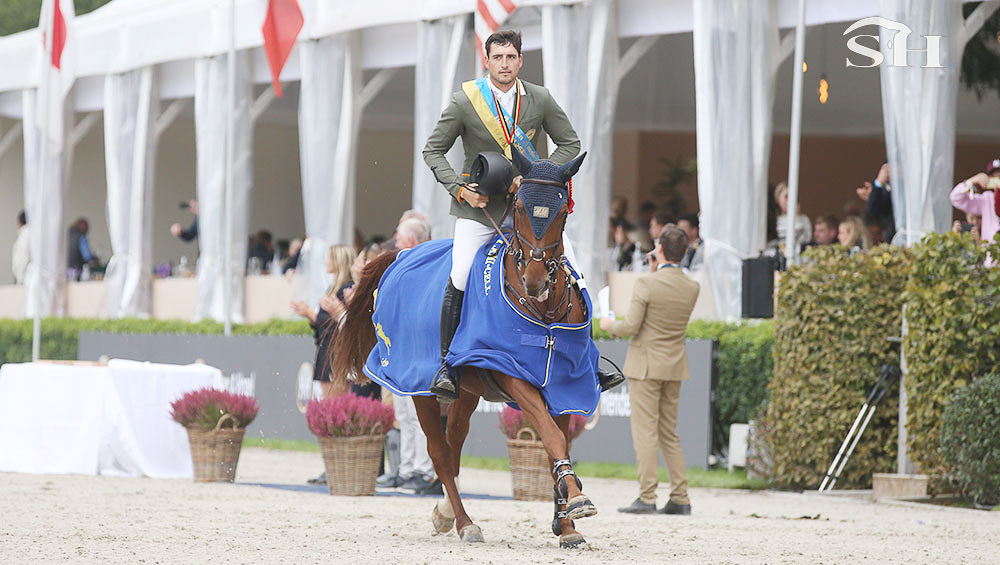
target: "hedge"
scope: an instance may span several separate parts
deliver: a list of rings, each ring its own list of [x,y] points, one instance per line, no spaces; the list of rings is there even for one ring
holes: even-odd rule
[[[805,256],[804,263],[789,269],[780,282],[774,334],[774,372],[769,386],[770,400],[765,417],[769,425],[768,445],[773,462],[772,478],[777,484],[798,488],[817,487],[872,386],[879,378],[879,366],[884,363],[898,364],[899,352],[886,338],[900,334],[902,297],[907,277],[907,249],[884,246],[851,257],[841,246],[811,249]],[[838,487],[869,486],[872,473],[892,471],[895,462],[898,395],[895,389],[886,394],[838,482]]]
[[[109,332],[129,334],[152,333],[220,335],[224,330],[223,324],[214,321],[190,322],[171,320],[154,320],[133,318],[116,320],[65,318],[45,318],[42,322],[41,357],[45,359],[77,359],[78,335],[83,331]],[[0,319],[0,363],[26,362],[31,360],[32,320],[10,319]],[[274,319],[268,322],[253,324],[233,324],[233,333],[237,335],[312,335],[312,330],[306,321]]]
[[[1000,375],[987,375],[977,379],[967,386],[959,389],[952,395],[950,404],[944,409],[940,439],[942,456],[949,469],[949,478],[964,498],[981,507],[991,507],[1000,505],[1000,436],[997,432],[1000,427]]]
[[[921,472],[940,479],[948,474],[940,449],[940,428],[945,407],[950,403],[951,395],[978,377],[996,371],[1000,357],[1000,268],[985,267],[988,252],[993,258],[1000,258],[1000,244],[979,245],[970,235],[946,234],[931,234],[913,249],[912,274],[905,293],[908,333],[904,343],[908,369],[906,384],[908,399],[908,451]]]

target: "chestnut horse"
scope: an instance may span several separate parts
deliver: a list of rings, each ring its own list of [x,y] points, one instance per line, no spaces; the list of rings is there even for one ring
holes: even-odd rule
[[[456,482],[460,469],[460,455],[469,430],[470,419],[481,398],[497,387],[518,405],[539,435],[552,462],[555,510],[552,528],[562,547],[576,547],[586,542],[574,526],[574,520],[596,514],[596,508],[582,492],[582,485],[573,472],[568,449],[569,414],[551,415],[540,390],[527,381],[496,371],[464,366],[456,369],[460,378],[459,397],[448,406],[447,430],[443,429],[438,398],[432,395],[413,395],[419,422],[427,438],[427,447],[435,470],[445,490],[445,499],[435,506],[432,517],[436,531],[445,533],[455,526],[462,540],[469,542],[483,542],[482,532],[464,510]],[[545,324],[582,324],[591,318],[586,302],[565,259],[562,238],[568,213],[567,182],[579,167],[585,154],[562,167],[546,160],[530,161],[515,151],[515,163],[524,175],[514,201],[514,223],[503,258],[504,292],[508,300],[524,315]],[[333,380],[366,380],[363,367],[378,339],[372,325],[376,291],[383,274],[396,259],[396,251],[378,256],[366,266],[347,311],[346,319],[334,347]],[[532,217],[539,218],[538,206],[529,214],[523,198],[532,193],[541,195],[546,202],[560,202],[561,206],[546,207],[546,213],[552,212],[547,227],[539,238],[540,224],[532,224]],[[444,281],[428,281],[443,286]],[[428,386],[433,375],[427,374]],[[589,341],[589,323],[586,330]]]

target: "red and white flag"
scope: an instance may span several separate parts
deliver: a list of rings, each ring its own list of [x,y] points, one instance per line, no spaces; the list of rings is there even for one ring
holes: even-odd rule
[[[497,30],[510,16],[517,8],[517,0],[478,0],[474,16],[474,27],[478,51],[480,58],[480,65],[485,58],[484,44],[487,38]]]
[[[75,55],[72,51],[72,24],[75,13],[73,0],[43,0],[39,20],[43,54],[39,61],[37,113],[47,112],[45,136],[54,143],[61,143],[63,139],[63,126],[62,111],[65,100],[71,89],[75,78]],[[43,121],[39,115],[35,118],[40,125]]]
[[[269,0],[266,17],[262,29],[264,41],[264,50],[267,56],[272,76],[272,82],[276,95],[280,98],[283,94],[279,79],[281,71],[289,55],[304,24],[303,16],[297,0]]]

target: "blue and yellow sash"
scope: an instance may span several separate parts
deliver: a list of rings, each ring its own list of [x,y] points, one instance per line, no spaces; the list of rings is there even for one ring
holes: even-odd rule
[[[508,159],[512,159],[511,145],[516,146],[521,153],[535,160],[539,158],[538,154],[530,140],[517,123],[520,112],[520,99],[522,95],[519,89],[516,96],[515,111],[516,116],[512,117],[497,101],[488,82],[488,78],[484,77],[476,80],[464,82],[462,87],[481,121],[501,148]],[[515,88],[521,89],[519,81]]]

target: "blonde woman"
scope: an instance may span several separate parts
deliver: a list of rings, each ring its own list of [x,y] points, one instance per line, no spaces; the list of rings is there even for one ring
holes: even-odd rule
[[[789,228],[787,215],[788,211],[788,187],[786,182],[780,182],[776,187],[774,191],[774,197],[779,209],[779,214],[776,220],[776,232],[780,241],[784,242]],[[798,205],[794,219],[794,240],[796,248],[801,249],[803,245],[809,242],[812,235],[812,227],[811,222],[808,217],[801,213],[800,207]]]
[[[860,251],[870,249],[872,245],[869,233],[861,219],[857,216],[849,216],[840,222],[838,229],[838,242],[853,254]]]
[[[333,275],[333,283],[319,301],[319,309],[313,309],[303,301],[293,301],[291,307],[295,313],[308,319],[313,328],[317,350],[314,365],[314,379],[322,382],[324,398],[331,396],[335,393],[330,386],[330,364],[328,360],[328,347],[336,331],[339,319],[346,309],[345,305],[344,290],[353,285],[351,266],[354,259],[353,246],[337,245],[330,247],[326,263],[327,272]]]

